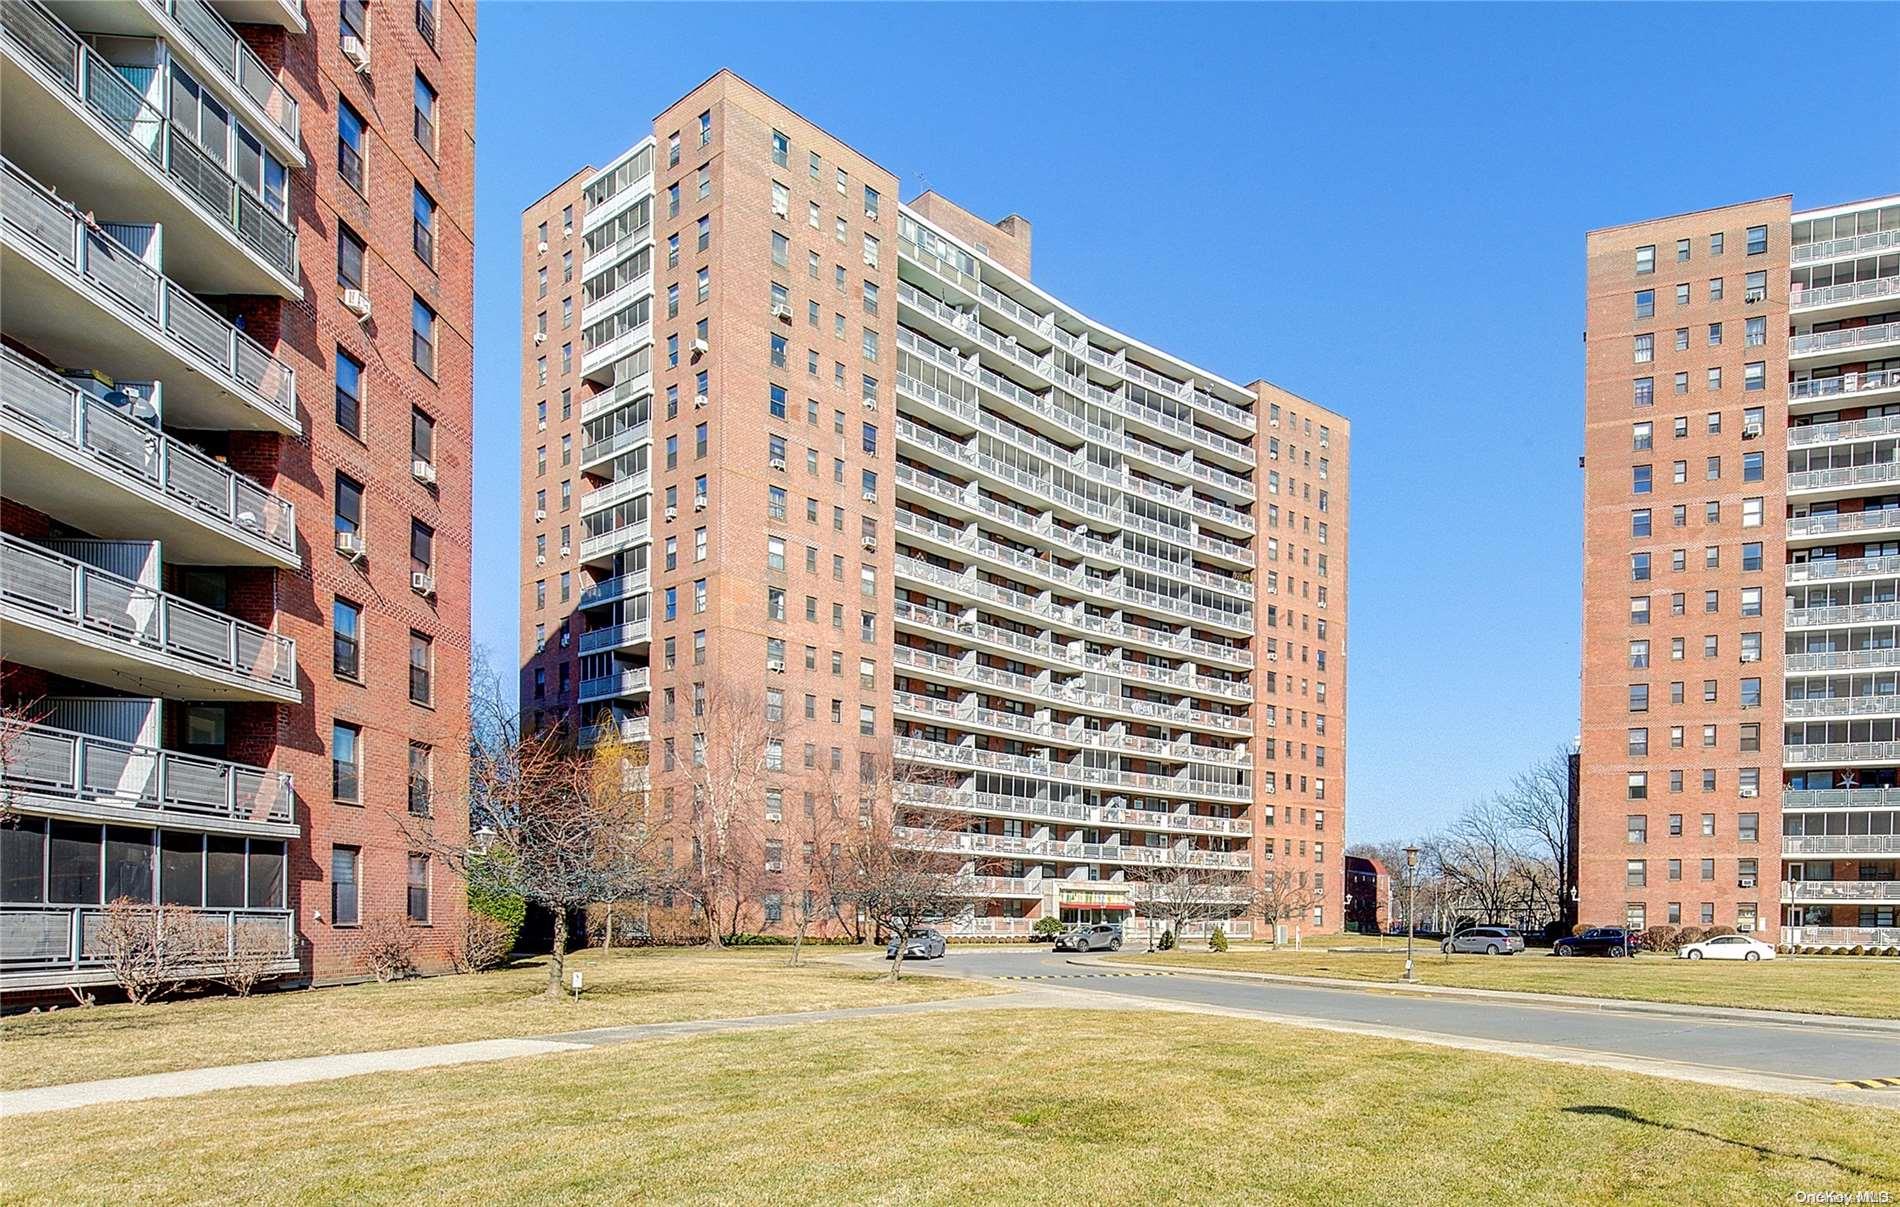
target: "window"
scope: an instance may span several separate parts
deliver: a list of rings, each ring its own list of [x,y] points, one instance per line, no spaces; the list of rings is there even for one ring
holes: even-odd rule
[[[1636,494],[1651,494],[1653,469],[1651,465],[1637,465],[1632,468],[1632,491]]]
[[[1645,376],[1634,379],[1633,388],[1633,406],[1640,408],[1645,408],[1653,405],[1654,397],[1654,378]]]
[[[410,921],[425,923],[429,922],[429,855],[411,852],[408,856],[408,867],[406,913]]]
[[[1642,772],[1633,772],[1627,774],[1627,784],[1626,791],[1628,799],[1635,800],[1647,799],[1647,774]]]
[[[339,803],[361,804],[361,778],[362,756],[360,727],[336,720],[333,724],[331,757],[333,776],[333,798]]]
[[[427,635],[412,631],[410,635],[409,678],[409,699],[417,704],[430,705],[433,699],[432,691],[433,640]]]
[[[411,553],[413,573],[430,574],[433,567],[433,529],[421,520],[412,518]]]
[[[353,436],[361,438],[362,410],[361,393],[364,364],[339,346],[335,355],[335,419],[338,427]]]
[[[1755,316],[1745,319],[1745,346],[1750,347],[1764,346],[1766,342],[1766,318],[1761,316]]]
[[[408,812],[417,816],[429,816],[432,797],[432,749],[425,744],[412,742],[409,748],[408,783]]]
[[[1745,392],[1761,391],[1766,389],[1766,369],[1765,362],[1753,362],[1744,365],[1744,388]]]
[[[789,150],[789,138],[780,131],[774,130],[771,133],[772,159],[777,166],[784,167],[788,166]]]
[[[712,117],[710,111],[705,111],[700,114],[697,120],[699,137],[698,145],[702,148],[710,144],[712,137]]]
[[[412,313],[412,358],[416,367],[432,379],[435,375],[435,365],[436,313],[418,296],[413,298]]]
[[[335,531],[360,535],[363,519],[363,487],[348,476],[338,473],[335,479]]]
[[[1635,295],[1635,317],[1640,319],[1654,316],[1654,289],[1639,290]]]
[[[1750,812],[1738,814],[1738,839],[1743,842],[1757,842],[1759,838],[1759,814]]]
[[[1635,255],[1635,271],[1637,275],[1646,275],[1655,272],[1655,248],[1652,244],[1636,248]]]
[[[1654,359],[1654,333],[1643,333],[1635,336],[1633,342],[1633,359],[1635,363],[1651,363]]]
[[[1651,513],[1649,509],[1635,509],[1631,515],[1631,536],[1636,537],[1647,537],[1651,535],[1652,526]]]
[[[436,205],[428,193],[418,183],[413,190],[413,220],[412,245],[418,259],[426,265],[434,266],[434,237]]]
[[[339,176],[359,194],[366,194],[365,149],[365,122],[357,111],[346,102],[338,100],[338,138],[337,163]]]
[[[340,677],[355,680],[361,679],[361,630],[362,608],[339,597],[333,601],[332,616],[333,640],[333,673]]]
[[[1746,237],[1746,254],[1751,256],[1761,254],[1765,254],[1768,249],[1768,228],[1764,226],[1755,226],[1747,228]]]
[[[416,73],[416,144],[428,152],[431,159],[435,158],[435,89],[423,77],[419,69]]]
[[[1626,886],[1631,887],[1646,887],[1646,860],[1627,860],[1626,865]]]
[[[356,926],[360,920],[360,873],[361,855],[360,848],[348,846],[334,846],[331,857],[331,921],[334,926]]]
[[[366,248],[362,240],[347,226],[338,225],[337,283],[344,289],[361,291],[363,287]]]

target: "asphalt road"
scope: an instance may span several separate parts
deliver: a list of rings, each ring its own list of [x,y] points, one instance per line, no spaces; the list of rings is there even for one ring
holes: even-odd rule
[[[1546,1006],[1423,996],[1375,989],[1349,990],[1197,976],[1103,975],[1108,969],[1079,966],[1047,950],[954,950],[929,966],[931,970],[1000,978],[1034,978],[1024,984],[1060,987],[1336,1021],[1383,1025],[1471,1039],[1529,1043],[1581,1051],[1828,1082],[1900,1075],[1900,1036],[1789,1024],[1629,1013],[1559,1005]],[[1154,971],[1131,963],[1128,973]]]

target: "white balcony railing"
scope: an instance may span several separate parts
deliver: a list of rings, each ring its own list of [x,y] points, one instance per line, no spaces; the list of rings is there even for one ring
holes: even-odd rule
[[[9,348],[0,353],[0,412],[8,422],[28,425],[35,434],[65,447],[97,473],[183,506],[198,521],[289,554],[296,554],[294,505],[156,427],[130,417],[90,392],[84,391],[45,371]]]
[[[1900,621],[1900,602],[1888,601],[1846,605],[1791,608],[1784,613],[1784,624],[1787,629],[1836,626]]]
[[[1837,718],[1885,715],[1900,715],[1900,694],[1863,695],[1829,698],[1790,699],[1784,701],[1784,716],[1791,719],[1822,718]]]
[[[35,618],[33,625],[143,660],[154,660],[235,685],[254,688],[281,699],[298,699],[295,645],[291,639],[9,535],[0,538],[0,598],[10,612]]]
[[[1876,370],[1869,372],[1846,372],[1833,376],[1795,380],[1790,387],[1790,402],[1800,402],[1852,396],[1862,393],[1900,388],[1900,370]]]
[[[579,698],[582,703],[647,692],[649,684],[649,670],[645,667],[608,675],[585,679],[580,684]]]
[[[1900,946],[1900,927],[1853,927],[1801,926],[1783,928],[1782,939],[1789,944],[1801,946]]]
[[[1900,901],[1900,881],[1858,880],[1803,880],[1782,882],[1780,899],[1784,902],[1822,901],[1827,902],[1879,902]]]
[[[1857,235],[1794,245],[1791,250],[1791,262],[1800,264],[1883,251],[1900,246],[1900,230],[1889,229]]]
[[[169,178],[179,193],[294,286],[298,281],[297,240],[294,230],[224,166],[186,136],[90,46],[34,0],[9,0],[0,11],[0,26],[7,41],[16,46],[69,97],[69,103],[82,108],[121,138],[127,152]]]
[[[596,653],[644,642],[649,639],[651,623],[649,617],[583,633],[580,642],[580,653],[585,654]]]
[[[1816,355],[1833,352],[1875,347],[1900,341],[1900,321],[1796,335],[1790,338],[1790,356]]]
[[[1783,852],[1785,856],[1803,857],[1843,855],[1860,855],[1900,857],[1900,834],[1838,834],[1834,835],[1784,835]]]
[[[1889,415],[1864,419],[1792,426],[1787,431],[1788,448],[1797,448],[1878,438],[1900,436],[1900,415]]]
[[[78,213],[7,161],[0,182],[0,207],[8,240],[20,239],[82,291],[115,310],[222,385],[254,404],[287,431],[297,432],[295,371],[198,299],[152,268],[101,230],[89,227]]]
[[[1788,789],[1783,791],[1783,808],[1791,810],[1836,809],[1861,809],[1900,806],[1900,788],[1875,787],[1871,788]]]
[[[1784,745],[1784,764],[1790,766],[1880,762],[1900,762],[1900,741],[1867,741],[1860,742],[1793,744]]]
[[[1857,301],[1895,297],[1900,297],[1900,275],[1889,275],[1816,288],[1794,288],[1790,294],[1790,311],[1798,311]]]
[[[1817,559],[1802,563],[1788,563],[1785,582],[1792,584],[1817,581],[1826,581],[1858,577],[1900,575],[1900,556],[1842,559]]]
[[[36,724],[21,726],[3,752],[7,792],[16,794],[14,802],[38,812],[44,803],[53,811],[163,825],[167,817],[277,828],[273,833],[295,828],[293,781],[289,773],[124,742]]]
[[[1900,482],[1900,462],[1887,461],[1857,465],[1789,472],[1786,489],[1791,492],[1883,485]],[[1893,516],[1881,516],[1885,509],[1900,516],[1900,507],[1847,514],[1792,517],[1789,522],[1791,535],[1800,534],[1802,523],[1809,523],[1809,532],[1852,531],[1857,523],[1879,526],[1882,519],[1893,520]]]

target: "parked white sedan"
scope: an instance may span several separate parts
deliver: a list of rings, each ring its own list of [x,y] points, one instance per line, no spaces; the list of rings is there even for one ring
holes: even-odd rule
[[[1737,934],[1720,936],[1682,946],[1678,951],[1678,959],[1721,959],[1755,961],[1775,959],[1776,952],[1773,946],[1747,936]]]

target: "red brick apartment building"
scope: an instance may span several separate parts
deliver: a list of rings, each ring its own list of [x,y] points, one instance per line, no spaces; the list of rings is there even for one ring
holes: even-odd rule
[[[465,834],[466,689],[469,636],[474,17],[458,0],[9,0],[0,11],[0,153],[5,156],[0,433],[5,503],[0,629],[6,702],[27,724],[6,748],[6,791],[19,823],[0,831],[0,986],[17,992],[105,981],[93,940],[103,905],[122,896],[200,910],[227,934],[269,928],[286,978],[321,981],[360,976],[363,927],[393,919],[412,928],[423,967],[440,967],[462,916],[460,887],[406,836],[424,824]]]
[[[977,881],[957,934],[1025,935],[1039,918],[1127,918],[1133,872],[1169,864],[1298,877],[1315,892],[1314,928],[1339,927],[1343,887],[1348,422],[1264,381],[1243,386],[1106,327],[1031,282],[1031,223],[1017,215],[985,222],[931,191],[900,204],[896,175],[730,72],[721,71],[657,116],[650,133],[605,167],[575,173],[523,213],[522,709],[532,725],[564,724],[589,743],[604,723],[648,750],[659,817],[686,815],[679,765],[694,740],[693,701],[709,684],[738,683],[783,727],[783,782],[759,784],[760,884],[747,924],[770,929],[786,919],[788,889],[774,880],[798,842],[800,782],[883,755],[934,770],[944,782],[905,806],[972,819],[952,843]],[[662,844],[686,859],[685,831]]]
[[[1900,196],[1798,212],[1786,196],[1598,231],[1587,236],[1588,273],[1582,714],[1578,832],[1580,921],[1598,924],[1728,926],[1792,944],[1896,943],[1900,852],[1900,642]]]

